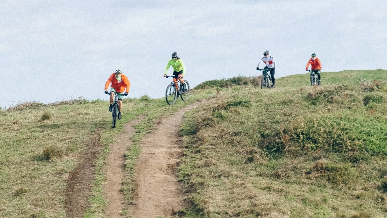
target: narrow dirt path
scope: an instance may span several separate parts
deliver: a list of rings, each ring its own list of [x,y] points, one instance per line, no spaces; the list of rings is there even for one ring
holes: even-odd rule
[[[105,216],[111,218],[120,218],[122,210],[125,206],[124,203],[124,199],[123,195],[121,191],[122,185],[123,180],[125,175],[124,168],[125,159],[124,156],[126,152],[131,144],[132,140],[131,140],[135,132],[135,130],[133,126],[140,122],[144,117],[140,117],[124,125],[123,131],[118,137],[116,142],[111,145],[111,149],[106,159],[106,165],[103,170],[105,173],[107,178],[103,185],[104,195],[107,201],[107,205],[105,213]]]
[[[91,194],[91,185],[94,179],[95,161],[99,154],[102,147],[100,143],[100,135],[97,131],[94,136],[89,140],[87,148],[78,158],[83,161],[70,173],[67,182],[67,186],[65,192],[65,203],[66,213],[67,217],[71,218],[75,218],[82,217],[86,210],[89,205],[88,200]]]
[[[183,114],[199,105],[199,103],[195,103],[177,112],[172,116],[161,119],[151,134],[147,135],[141,144],[141,150],[136,167],[136,171],[137,177],[136,182],[137,186],[135,204],[130,209],[131,213],[134,218],[146,218],[169,217],[177,212],[185,206],[184,196],[178,182],[176,172],[182,153],[178,136],[178,132],[183,119]]]

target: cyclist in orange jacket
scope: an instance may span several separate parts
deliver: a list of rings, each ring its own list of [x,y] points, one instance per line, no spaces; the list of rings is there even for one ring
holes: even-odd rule
[[[317,74],[318,76],[318,85],[320,85],[321,78],[320,73],[321,69],[322,69],[320,60],[317,58],[315,53],[314,52],[311,56],[311,57],[306,66],[306,70],[307,72],[310,64],[311,66],[311,73],[313,72]]]
[[[118,102],[119,108],[118,106],[119,111],[118,115],[118,119],[122,118],[121,112],[122,106],[122,96],[127,96],[129,92],[130,87],[130,83],[127,77],[118,69],[110,76],[105,85],[105,93],[109,95],[108,89],[110,84],[111,84],[110,95],[110,104],[109,109],[110,113],[112,110],[112,106],[114,98],[114,94],[116,93],[118,97]]]

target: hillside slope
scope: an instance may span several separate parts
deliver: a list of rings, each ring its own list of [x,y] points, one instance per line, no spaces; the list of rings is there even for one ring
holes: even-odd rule
[[[139,117],[144,117],[135,127],[136,131],[132,138],[132,144],[125,155],[125,175],[122,190],[126,207],[134,203],[135,185],[135,166],[141,149],[140,145],[145,135],[151,134],[159,120],[199,100],[206,99],[201,105],[187,114],[180,133],[184,146],[184,155],[179,168],[179,179],[186,193],[191,206],[179,212],[187,217],[387,217],[387,162],[385,158],[387,153],[386,70],[350,71],[323,73],[322,87],[310,87],[307,73],[277,79],[277,88],[264,90],[259,88],[259,79],[238,77],[206,82],[198,86],[186,102],[179,100],[172,106],[167,105],[163,99],[151,99],[146,96],[136,99],[124,99],[123,118],[115,129],[111,129],[111,116],[107,109],[107,101],[93,101],[77,100],[46,105],[38,103],[28,103],[0,112],[0,126],[2,132],[0,138],[0,217],[67,217],[72,216],[105,217],[106,199],[103,192],[103,184],[107,179],[104,170],[111,143],[115,143],[125,124]],[[83,200],[78,202],[80,210],[74,216],[66,209],[70,193],[65,191],[71,183],[70,178],[85,159],[84,154],[93,149],[87,171],[91,175],[81,185],[86,188]],[[128,215],[131,211],[124,210],[122,215]]]
[[[192,217],[387,217],[387,158],[387,91],[386,86],[387,72],[383,70],[373,71],[347,71],[322,74],[322,87],[310,87],[307,73],[278,79],[277,88],[264,90],[251,85],[220,88],[218,96],[190,113],[181,132],[184,137],[186,151],[180,169],[180,178],[193,206],[185,212]],[[202,87],[219,86],[219,81],[207,81]]]

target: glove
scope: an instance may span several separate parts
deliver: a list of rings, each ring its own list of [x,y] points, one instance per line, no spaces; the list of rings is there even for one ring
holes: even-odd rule
[[[258,66],[256,69],[259,70],[260,70]]]
[[[124,93],[124,96],[127,96],[128,94],[129,93]]]
[[[105,94],[109,94],[110,93],[106,90],[105,89]]]

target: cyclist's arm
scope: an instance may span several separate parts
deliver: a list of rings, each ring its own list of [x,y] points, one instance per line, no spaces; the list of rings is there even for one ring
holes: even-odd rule
[[[310,59],[307,63],[306,68],[307,71],[311,63],[311,61]]]
[[[272,59],[273,65],[272,63],[274,69],[276,67],[276,63],[274,57],[272,57]]]
[[[111,75],[105,84],[105,90],[108,90],[110,84],[112,80],[112,76],[114,75]]]
[[[180,60],[182,67],[183,72],[182,75],[184,76],[186,72],[186,69],[184,64],[182,60],[180,58]]]
[[[129,80],[126,76],[122,79],[124,79],[124,83],[126,86],[126,93],[129,93],[130,87],[130,81]]]
[[[319,70],[323,69],[322,68],[320,60],[317,58],[317,61],[319,66]]]
[[[262,60],[258,62],[260,63],[257,64],[257,70],[261,68],[259,68],[260,65],[263,61]]]
[[[171,60],[170,60],[167,65],[165,70],[164,75],[167,75],[167,72],[171,65]]]

